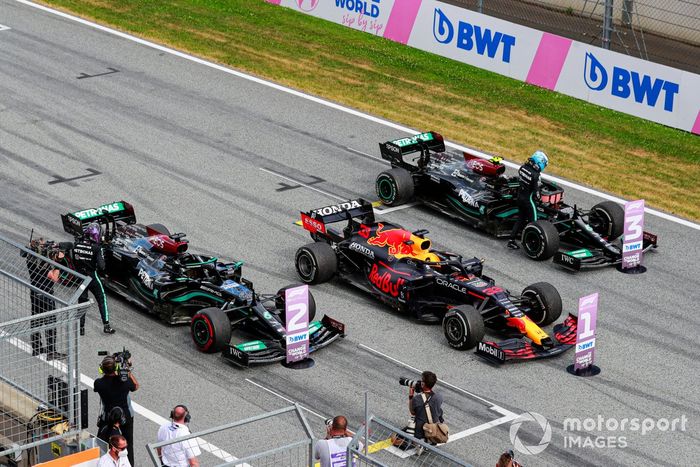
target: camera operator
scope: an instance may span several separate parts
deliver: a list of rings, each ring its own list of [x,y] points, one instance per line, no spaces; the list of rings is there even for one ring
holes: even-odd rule
[[[347,465],[346,459],[347,455],[347,447],[350,443],[352,439],[352,435],[347,429],[347,420],[345,416],[340,415],[327,420],[327,434],[326,438],[317,442],[314,451],[314,457],[320,461],[320,467],[331,467],[337,465]],[[359,443],[359,450],[363,447],[362,443]]]
[[[41,259],[23,252],[21,256],[25,256],[31,285],[44,292],[30,291],[31,309],[32,316],[54,310],[55,306],[54,300],[49,296],[53,294],[53,284],[59,280],[59,271]],[[54,327],[44,330],[46,347],[42,345],[42,337],[40,332],[33,332],[31,336],[32,355],[36,356],[45,353],[48,360],[65,358],[65,354],[56,351],[56,331]],[[34,252],[55,261],[60,260],[63,253],[49,247],[54,244],[46,242],[42,237],[34,240],[30,240],[29,248]],[[31,320],[31,329],[56,322],[55,316],[47,318]]]
[[[80,273],[88,276],[92,279],[88,287],[79,298],[79,303],[84,303],[88,301],[87,293],[89,288],[95,298],[101,315],[104,333],[113,334],[115,331],[111,326],[109,322],[109,313],[105,291],[101,281],[98,275],[98,271],[103,271],[105,268],[104,252],[100,244],[101,238],[101,229],[99,224],[93,222],[86,227],[83,237],[75,242],[72,249],[73,260],[76,270]],[[82,316],[80,324],[80,334],[85,335],[85,316]]]
[[[437,381],[435,373],[428,371],[424,371],[421,376],[421,382],[419,391],[416,391],[416,384],[410,385],[409,396],[409,410],[411,415],[415,416],[415,438],[425,440],[425,436],[423,427],[428,421],[426,405],[430,407],[434,423],[444,423],[442,406],[443,402],[443,398],[441,394],[433,391],[433,388]],[[416,392],[422,393],[416,396]]]
[[[120,424],[120,428],[129,445],[133,447],[133,414],[131,411],[129,400],[129,393],[139,389],[139,383],[130,370],[124,382],[117,371],[117,362],[114,356],[106,356],[103,360],[101,366],[103,376],[95,381],[94,386],[94,392],[98,393],[101,399],[102,407],[101,417],[98,421],[98,429],[106,422],[105,418],[115,406],[122,409],[124,423]],[[133,448],[129,450],[128,456],[130,464],[134,467]]]

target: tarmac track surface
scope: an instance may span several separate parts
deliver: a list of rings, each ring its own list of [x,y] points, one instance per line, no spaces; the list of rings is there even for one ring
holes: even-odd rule
[[[320,207],[341,198],[374,197],[374,177],[387,166],[377,159],[377,143],[403,135],[391,128],[203,66],[9,0],[0,0],[0,40],[0,231],[21,242],[32,228],[47,236],[64,239],[58,214],[118,199],[132,201],[142,222],[159,222],[188,234],[192,249],[245,260],[244,273],[262,293],[298,281],[292,260],[296,249],[310,239],[296,224],[299,210]],[[548,263],[535,263],[505,248],[503,243],[418,206],[382,215],[411,229],[428,228],[436,246],[487,259],[484,272],[512,291],[545,279],[557,286],[564,300],[565,312],[575,311],[579,296],[601,292],[596,356],[603,373],[595,378],[575,378],[564,371],[574,356],[497,368],[486,364],[471,353],[449,350],[439,326],[426,326],[386,309],[354,289],[334,282],[312,288],[320,311],[346,323],[349,334],[345,340],[314,355],[316,366],[300,372],[274,365],[240,372],[215,356],[195,352],[187,327],[168,327],[117,298],[110,299],[116,335],[102,335],[96,310],[89,311],[88,334],[81,342],[82,373],[97,377],[98,350],[131,349],[142,388],[133,400],[164,418],[175,403],[187,403],[193,416],[193,432],[299,402],[308,409],[310,424],[321,437],[323,417],[346,413],[355,428],[362,421],[364,391],[369,392],[370,412],[400,427],[406,423],[405,388],[397,386],[397,377],[417,375],[396,360],[417,369],[431,369],[460,390],[445,388],[446,414],[452,433],[460,433],[511,413],[537,412],[548,419],[554,431],[550,446],[538,456],[518,455],[526,465],[684,464],[697,447],[700,394],[697,389],[700,320],[693,307],[700,299],[696,246],[699,231],[648,215],[645,228],[659,235],[661,248],[647,257],[647,274],[623,275],[611,268],[572,275]],[[490,465],[510,446],[509,423],[469,432],[443,448],[477,465]],[[562,424],[567,417],[592,418],[687,418],[686,431],[641,433],[629,431],[565,432]],[[270,445],[264,432],[253,427],[223,447],[238,457]],[[626,437],[627,447],[565,448],[565,435]],[[138,465],[148,465],[144,444],[155,440],[157,424],[137,414],[135,438]],[[592,207],[600,198],[570,189],[565,193],[569,202]],[[518,435],[535,445],[543,434],[538,424],[524,423]],[[92,397],[90,421],[94,420],[98,402]]]

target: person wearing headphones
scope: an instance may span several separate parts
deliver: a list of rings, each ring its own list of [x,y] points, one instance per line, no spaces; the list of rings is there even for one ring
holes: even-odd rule
[[[511,249],[519,249],[520,247],[515,239],[528,222],[533,222],[537,220],[537,212],[535,202],[535,198],[539,199],[539,181],[541,172],[543,172],[548,164],[548,157],[543,151],[537,151],[531,155],[527,162],[520,167],[518,173],[519,185],[517,198],[518,218],[512,230],[510,238],[506,246]]]
[[[157,449],[161,462],[164,467],[199,467],[199,462],[197,458],[201,453],[194,439],[172,443]],[[190,435],[190,431],[187,425],[191,419],[189,411],[185,405],[178,404],[171,410],[170,414],[171,422],[164,424],[159,428],[158,435],[158,442],[168,441],[173,439]]]
[[[98,422],[98,428],[101,428],[106,421],[107,414],[110,414],[113,408],[118,407],[122,410],[123,417],[120,421],[120,429],[130,446],[133,446],[133,433],[134,415],[131,410],[131,406],[129,397],[130,393],[139,389],[139,384],[131,370],[126,381],[122,381],[117,371],[117,362],[113,356],[105,356],[100,366],[103,374],[101,378],[96,379],[93,385],[93,390],[99,394],[101,401],[102,416]],[[133,449],[130,449],[128,455],[129,462],[132,467],[134,466],[134,458]]]
[[[127,456],[129,451],[127,441],[125,437],[120,435],[114,435],[109,438],[109,448],[108,452],[98,459],[97,467],[132,467],[132,465],[129,461]]]

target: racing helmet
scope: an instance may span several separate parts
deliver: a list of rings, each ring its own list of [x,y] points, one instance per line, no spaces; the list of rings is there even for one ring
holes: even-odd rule
[[[93,223],[88,224],[84,231],[85,238],[93,241],[96,243],[100,243],[101,233],[101,229],[99,224],[95,222],[91,222]]]
[[[548,158],[546,154],[542,151],[538,150],[530,156],[529,161],[530,161],[539,168],[541,172],[544,171],[548,163]]]

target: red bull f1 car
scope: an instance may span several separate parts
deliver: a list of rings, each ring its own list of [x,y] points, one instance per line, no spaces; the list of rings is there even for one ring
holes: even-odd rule
[[[379,144],[382,158],[391,162],[392,168],[379,174],[375,183],[376,192],[383,205],[395,206],[416,199],[431,207],[498,237],[508,237],[518,217],[517,199],[518,179],[503,176],[505,168],[498,157],[487,160],[466,153],[462,154],[447,153],[442,135],[434,132],[428,132]],[[620,237],[623,231],[624,211],[617,203],[606,201],[597,204],[587,211],[563,202],[563,190],[553,182],[542,180],[540,198],[536,203],[537,219],[524,227],[521,238],[524,252],[532,259],[545,260],[552,258],[555,263],[572,270],[620,264],[622,255]],[[657,236],[644,231],[643,251],[657,247]]]
[[[243,261],[223,262],[216,257],[190,253],[184,233],[171,234],[165,226],[158,224],[145,225],[137,223],[133,206],[124,200],[94,208],[62,215],[64,230],[75,236],[81,236],[88,223],[96,222],[101,226],[106,264],[104,282],[110,290],[171,324],[190,324],[192,338],[198,350],[209,353],[222,351],[223,358],[241,367],[286,360],[285,308],[284,301],[286,286],[275,294],[265,295],[256,293],[251,282],[241,277]],[[313,297],[309,292],[309,351],[314,352],[344,336],[344,325],[325,315],[321,321],[313,321],[316,306]],[[230,346],[232,328],[241,329],[256,336],[257,340]]]
[[[567,350],[575,344],[577,320],[572,314],[555,327],[551,336],[540,328],[556,321],[562,313],[562,301],[558,292],[550,283],[540,282],[526,287],[520,295],[513,294],[497,285],[494,280],[483,274],[482,259],[466,258],[450,252],[433,249],[426,230],[409,231],[396,224],[376,221],[371,204],[363,200],[353,200],[301,213],[301,223],[315,241],[298,249],[295,258],[297,272],[303,282],[313,284],[325,282],[337,277],[372,295],[389,306],[426,322],[441,322],[449,345],[458,350],[475,349],[478,355],[495,362],[551,357]],[[485,327],[506,336],[507,340],[499,342],[484,341]],[[346,222],[341,231],[334,224]]]

